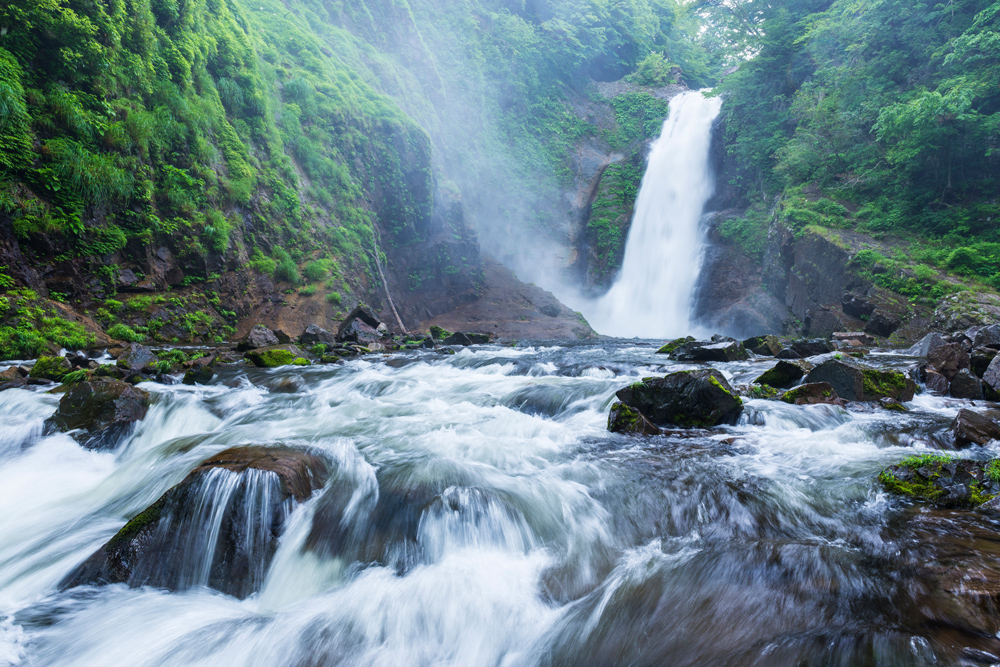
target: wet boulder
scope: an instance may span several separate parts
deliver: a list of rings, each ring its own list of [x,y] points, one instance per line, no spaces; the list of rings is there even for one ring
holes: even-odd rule
[[[918,357],[926,357],[931,351],[937,347],[949,344],[939,333],[929,333],[918,342],[906,350],[905,354]]]
[[[775,356],[779,359],[792,360],[800,359],[803,357],[799,353],[788,347],[786,347],[779,351]]]
[[[10,366],[10,367],[1,372],[0,373],[0,382],[7,382],[15,380],[19,380],[25,377],[20,371],[19,367],[15,366]]]
[[[126,382],[95,378],[89,381],[74,383],[60,400],[56,413],[45,422],[45,428],[48,433],[59,431],[75,431],[74,435],[81,445],[90,449],[113,449],[134,430],[137,423],[146,417],[150,398],[147,392]]]
[[[617,433],[629,433],[643,435],[658,435],[662,433],[660,429],[650,422],[648,418],[639,411],[620,402],[616,402],[612,405],[608,420],[608,430]]]
[[[305,329],[298,339],[299,344],[312,346],[318,344],[332,345],[336,343],[336,338],[334,334],[322,328],[315,324],[310,324]]]
[[[884,488],[891,493],[914,499],[924,500],[950,508],[975,508],[995,498],[1000,491],[1000,483],[997,479],[995,462],[987,462],[956,459],[946,455],[923,454],[908,457],[897,464],[889,466],[879,474],[878,479]]]
[[[657,354],[666,354],[670,355],[680,347],[686,344],[696,342],[693,337],[688,336],[688,337],[679,338],[668,341],[657,350]]]
[[[204,585],[241,599],[260,589],[289,512],[295,504],[306,501],[314,490],[322,487],[329,473],[327,463],[312,453],[284,447],[252,447],[231,448],[206,460],[146,509],[134,517],[113,537],[64,580],[62,586],[125,583],[132,587],[149,586],[178,590]]]
[[[821,355],[836,351],[837,348],[835,344],[828,340],[822,339],[801,339],[792,342],[791,349],[802,358]]]
[[[807,383],[828,382],[842,399],[853,401],[872,402],[887,397],[906,402],[912,400],[916,387],[915,383],[901,372],[888,369],[879,369],[862,365],[857,362],[844,359],[828,359],[809,372],[806,377]]]
[[[865,332],[882,337],[888,337],[903,325],[900,317],[894,313],[876,310],[866,323]]]
[[[477,344],[486,344],[490,342],[491,338],[489,334],[469,332],[455,332],[440,342],[444,345],[460,345],[465,346]]]
[[[259,368],[271,368],[280,366],[293,364],[301,355],[300,349],[293,345],[278,345],[247,351],[244,357]]]
[[[970,368],[975,376],[979,378],[983,377],[991,362],[997,355],[997,350],[987,347],[975,347],[970,354]]]
[[[862,319],[866,319],[870,317],[875,310],[875,306],[862,296],[856,294],[846,293],[842,299],[842,308],[844,313],[851,317]]]
[[[147,347],[134,343],[129,343],[117,357],[116,365],[123,370],[136,372],[150,369],[160,361],[153,352]]]
[[[64,357],[54,357],[42,356],[37,359],[30,372],[28,377],[56,381],[61,381],[63,377],[73,370],[71,363]]]
[[[754,384],[760,384],[783,389],[787,389],[793,386],[806,374],[807,370],[803,365],[803,363],[784,360],[779,360],[777,364],[754,380]]]
[[[990,363],[982,376],[984,394],[988,400],[1000,400],[1000,355],[997,355]]]
[[[685,362],[729,362],[747,360],[749,356],[740,342],[732,340],[724,340],[709,342],[700,341],[688,342],[675,349],[670,356],[675,360]]]
[[[993,324],[981,328],[976,332],[973,338],[973,347],[983,347],[990,348],[994,350],[1000,350],[1000,324]]]
[[[976,400],[983,398],[982,382],[968,369],[963,369],[957,373],[950,383],[950,395],[954,398]]]
[[[940,396],[947,396],[950,391],[950,384],[947,378],[940,374],[934,369],[926,366],[922,374],[926,389],[933,394]]]
[[[963,346],[957,343],[949,343],[935,347],[927,354],[927,362],[950,382],[960,370],[970,368],[970,358]]]
[[[237,350],[242,351],[254,350],[260,348],[269,347],[281,344],[282,343],[274,332],[262,324],[256,324],[238,343]]]
[[[719,371],[711,369],[675,373],[659,378],[646,378],[618,391],[616,395],[620,402],[644,414],[655,424],[672,424],[687,428],[700,427],[705,428],[727,423],[734,424],[743,410],[742,401]]]
[[[215,376],[215,368],[218,357],[214,355],[197,359],[192,362],[190,367],[185,373],[182,380],[183,384],[188,385],[206,385],[210,383]]]
[[[798,386],[784,393],[780,398],[783,402],[795,405],[829,404],[843,407],[845,403],[829,383],[823,382],[816,382]]]
[[[990,418],[968,409],[961,409],[951,426],[951,432],[954,438],[954,445],[957,450],[975,445],[984,445],[993,440],[1000,440],[1000,424]]]
[[[379,340],[383,335],[388,333],[388,327],[382,322],[368,309],[359,305],[353,309],[349,315],[342,322],[339,327],[335,338],[337,342],[353,342],[362,344]]]
[[[743,347],[750,352],[759,356],[775,356],[781,351],[783,346],[778,338],[773,335],[768,335],[764,336],[759,336],[747,339],[742,342]]]
[[[429,329],[429,334],[432,339],[439,340],[443,340],[451,335],[452,333],[437,325],[432,325]]]

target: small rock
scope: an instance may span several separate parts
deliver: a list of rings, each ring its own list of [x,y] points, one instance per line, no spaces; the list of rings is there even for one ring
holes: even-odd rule
[[[863,319],[870,317],[875,310],[875,306],[869,302],[864,297],[857,295],[848,293],[843,295],[842,302],[842,308],[844,313],[854,318]]]
[[[305,329],[298,339],[299,344],[304,345],[308,345],[323,344],[332,345],[336,343],[336,337],[330,332],[322,328],[315,324],[310,324]]]
[[[7,382],[22,379],[22,376],[17,366],[11,366],[0,373],[0,382]]]
[[[384,325],[374,314],[364,307],[359,305],[343,320],[338,329],[335,341],[362,343],[380,339],[384,330]]]
[[[460,332],[456,332],[445,338],[442,342],[443,345],[455,345],[468,346],[473,344],[470,338],[464,333]]]
[[[930,392],[939,396],[947,396],[950,391],[950,384],[946,377],[935,371],[933,368],[927,367],[922,374],[926,388]]]
[[[901,412],[909,412],[910,410],[905,404],[892,398],[884,397],[879,402],[882,407],[887,410]]]
[[[744,340],[742,344],[744,348],[750,352],[759,356],[776,356],[782,349],[781,341],[775,335],[765,335],[751,338]]]
[[[889,492],[906,497],[928,501],[950,508],[975,508],[995,498],[1000,490],[1000,484],[987,473],[990,462],[953,459],[946,455],[925,454],[908,457],[896,465],[889,466],[879,474],[878,480]]]
[[[955,449],[965,448],[974,445],[984,445],[993,440],[1000,439],[1000,425],[991,419],[969,409],[961,409],[951,426],[951,431],[954,438]]]
[[[1000,324],[994,324],[983,327],[976,332],[973,341],[973,348],[982,347],[990,348],[994,350],[1000,350]]]
[[[972,373],[969,369],[961,369],[955,376],[950,385],[950,394],[953,398],[974,400],[978,400],[983,398],[982,382],[976,377]]]
[[[262,324],[257,324],[237,343],[237,350],[244,351],[252,350],[265,347],[270,347],[281,343],[274,332]]]
[[[113,449],[133,430],[137,422],[145,418],[149,404],[149,393],[126,382],[94,379],[90,381],[75,384],[62,396],[56,413],[44,423],[47,432],[80,430],[80,434],[73,434],[84,447],[91,449]]]
[[[186,371],[182,381],[186,385],[205,385],[210,384],[215,375],[215,369],[216,357],[212,355],[206,363],[196,364]]]
[[[658,435],[663,432],[654,425],[639,411],[620,402],[616,402],[612,405],[608,421],[608,430],[617,433],[631,433],[643,435]]]
[[[800,385],[786,392],[780,397],[782,401],[796,405],[828,404],[837,405],[843,407],[845,403],[830,384],[826,382],[818,382]]]
[[[776,358],[788,360],[800,359],[803,357],[798,353],[790,348],[784,348],[776,354]]]
[[[735,423],[744,408],[741,400],[719,371],[712,369],[674,373],[661,378],[646,378],[618,391],[616,395],[620,401],[644,414],[655,424],[675,424],[685,428],[700,427],[705,428],[724,423]]]
[[[121,369],[132,371],[141,371],[152,368],[159,360],[147,347],[134,343],[130,343],[124,349],[118,358],[116,364]]]
[[[850,344],[854,347],[860,347],[873,345],[875,341],[871,336],[863,332],[836,332],[832,334],[833,340]]]
[[[673,360],[688,362],[729,362],[746,360],[750,357],[740,342],[730,340],[709,343],[701,342],[686,343],[677,348],[671,355]]]
[[[683,338],[674,339],[667,342],[657,350],[657,354],[671,354],[684,344],[695,342],[693,337],[688,336]]]
[[[822,339],[801,339],[794,341],[791,345],[791,349],[803,358],[825,354],[836,351],[836,346],[830,341]]]
[[[806,370],[801,363],[796,363],[791,361],[779,360],[777,364],[754,380],[754,383],[759,384],[766,385],[777,388],[787,389],[792,387],[806,374]]]

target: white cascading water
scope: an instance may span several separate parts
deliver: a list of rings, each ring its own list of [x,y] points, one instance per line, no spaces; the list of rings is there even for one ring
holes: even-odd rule
[[[595,330],[603,334],[624,337],[662,338],[688,335],[693,328],[691,313],[703,253],[704,235],[700,222],[705,205],[715,190],[709,160],[712,125],[721,108],[721,97],[706,98],[700,91],[690,91],[673,98],[670,103],[670,113],[653,145],[637,199],[620,274],[608,292],[602,297],[582,305],[581,309]]]

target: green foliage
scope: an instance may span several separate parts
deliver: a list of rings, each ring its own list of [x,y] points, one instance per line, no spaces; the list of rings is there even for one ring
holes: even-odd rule
[[[754,258],[761,259],[765,249],[771,216],[760,206],[755,206],[748,209],[740,216],[726,218],[720,222],[718,229],[720,236],[726,241],[735,245]]]
[[[303,269],[302,274],[305,279],[310,282],[318,282],[326,279],[330,272],[330,268],[331,264],[330,260],[324,259],[309,262]]]
[[[273,274],[274,280],[287,282],[293,285],[297,285],[301,283],[301,278],[299,275],[298,268],[295,263],[286,251],[282,248],[276,247],[273,253],[276,264]]]
[[[671,63],[662,55],[658,53],[651,53],[640,62],[635,72],[625,78],[627,80],[645,86],[663,86],[674,82],[670,71],[677,66]]]
[[[112,326],[107,329],[107,335],[112,338],[117,340],[121,340],[129,342],[141,342],[145,338],[133,330],[133,329],[122,323],[119,323]]]

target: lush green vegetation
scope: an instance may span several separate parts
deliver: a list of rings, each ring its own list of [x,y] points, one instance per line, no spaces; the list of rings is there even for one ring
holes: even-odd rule
[[[0,321],[5,322],[0,327],[0,360],[34,358],[46,352],[58,352],[59,348],[74,350],[87,348],[95,343],[95,337],[87,332],[80,323],[65,319],[48,303],[31,290],[9,290],[0,295]],[[6,274],[0,274],[0,279],[7,278]]]
[[[755,252],[775,196],[780,195],[780,218],[795,230],[810,225],[858,229],[876,236],[890,234],[922,240],[918,262],[1000,286],[996,247],[1000,239],[1000,203],[996,198],[1000,182],[1000,6],[996,0],[956,0],[943,4],[895,0],[739,0],[731,3],[701,2],[698,9],[711,26],[712,37],[736,62],[741,54],[751,56],[718,87],[727,98],[723,110],[729,149],[740,169],[733,179],[753,206],[744,218],[733,221],[722,231]],[[901,277],[908,284],[891,286],[907,294],[930,282],[927,275]]]

